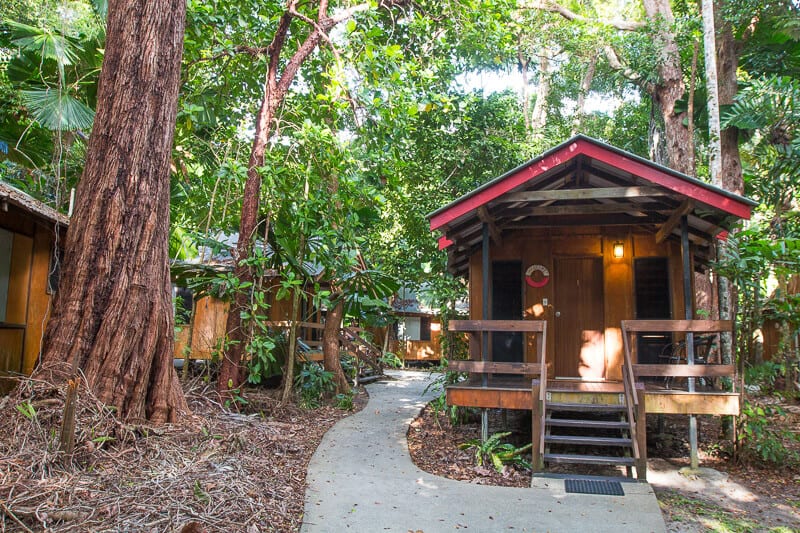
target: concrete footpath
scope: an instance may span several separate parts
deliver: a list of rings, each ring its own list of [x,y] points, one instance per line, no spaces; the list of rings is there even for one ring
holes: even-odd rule
[[[418,469],[409,458],[406,435],[409,424],[434,395],[423,391],[431,379],[427,373],[395,371],[388,373],[394,379],[367,385],[370,401],[362,411],[337,423],[325,436],[309,465],[302,532],[416,532],[433,533],[467,529],[477,532],[507,531],[528,532],[665,532],[665,525],[652,488],[646,483],[623,483],[624,496],[611,496],[565,493],[563,479],[535,478],[532,488],[518,488],[485,486],[451,480],[426,473]]]

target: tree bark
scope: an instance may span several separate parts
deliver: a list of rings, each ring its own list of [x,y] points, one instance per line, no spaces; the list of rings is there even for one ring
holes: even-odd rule
[[[645,14],[655,22],[656,29],[654,39],[657,48],[660,52],[657,65],[658,81],[652,89],[651,95],[661,114],[664,125],[665,138],[670,168],[688,175],[694,175],[694,164],[691,148],[692,139],[688,136],[688,130],[683,124],[685,113],[675,114],[675,104],[683,95],[685,89],[682,76],[679,51],[672,28],[674,20],[669,0],[644,0]]]
[[[182,0],[117,0],[109,3],[105,55],[99,81],[97,113],[89,143],[85,168],[77,192],[77,201],[66,239],[62,278],[45,335],[40,375],[56,379],[68,378],[79,368],[91,389],[103,403],[116,407],[119,416],[126,419],[149,419],[154,422],[176,421],[182,412],[188,411],[172,362],[174,339],[168,248],[170,186],[169,165],[175,124],[186,5]]]
[[[327,312],[325,326],[323,332],[323,350],[324,366],[325,370],[333,373],[337,393],[345,393],[349,392],[350,388],[341,366],[340,359],[339,333],[344,309],[344,303],[341,299]]]
[[[542,53],[539,56],[539,68],[538,79],[535,94],[535,100],[530,122],[530,130],[533,138],[539,140],[544,137],[544,133],[543,129],[546,123],[547,117],[547,100],[551,91],[551,76],[548,57],[549,49],[545,46]]]
[[[599,57],[599,53],[595,53],[591,57],[587,66],[586,72],[582,80],[579,90],[572,128],[570,136],[573,136],[580,132],[585,114],[585,101],[590,89],[596,70],[597,62]]]
[[[709,168],[711,181],[714,185],[721,186],[721,160],[720,109],[717,70],[717,57],[714,9],[712,0],[701,0],[702,10],[704,45],[704,55],[706,78],[706,85],[708,97],[709,137]]]
[[[724,20],[721,3],[715,14],[717,21],[717,37],[716,42],[717,56],[719,103],[721,107],[732,105],[738,90],[738,80],[737,75],[739,50],[730,23]],[[739,133],[736,127],[728,127],[720,132],[721,164],[721,171],[720,183],[722,188],[740,195],[744,193],[744,188],[741,161],[739,151]]]

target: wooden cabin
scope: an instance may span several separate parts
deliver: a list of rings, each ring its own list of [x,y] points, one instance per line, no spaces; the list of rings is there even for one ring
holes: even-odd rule
[[[182,321],[176,316],[176,333],[174,355],[175,359],[184,359],[211,360],[219,351],[224,341],[230,303],[210,295],[202,295],[194,300],[190,297],[184,305],[189,311]],[[302,306],[300,314],[301,318],[298,329],[298,336],[305,344],[313,349],[321,348],[324,311],[317,309],[312,309],[307,302],[301,302]],[[276,300],[270,295],[269,319],[278,328],[285,328],[291,317],[291,299]],[[277,277],[272,284],[277,286]],[[269,295],[274,294],[275,290],[271,290]]]
[[[59,249],[65,238],[68,218],[41,202],[0,180],[0,393],[6,393],[14,384],[7,376],[31,374],[39,358],[43,330],[50,307],[50,303],[58,282],[58,270],[55,250]]]
[[[403,287],[396,296],[391,300],[392,314],[397,320],[393,326],[395,330],[396,345],[389,347],[391,351],[397,353],[404,363],[416,362],[438,362],[441,358],[441,320],[435,311],[420,301],[416,293]]]
[[[606,442],[604,437],[586,437],[570,443],[578,445],[599,442],[627,448],[625,460],[607,462],[638,467],[640,478],[643,474],[644,413],[738,414],[739,398],[732,390],[700,390],[699,384],[735,374],[732,365],[695,365],[699,345],[731,327],[729,322],[695,321],[693,271],[705,268],[714,255],[714,242],[739,219],[749,219],[754,202],[591,138],[578,135],[428,215],[431,230],[440,232],[439,247],[447,252],[449,272],[469,278],[470,321],[452,321],[450,328],[471,335],[470,361],[452,362],[451,369],[470,373],[470,379],[447,390],[450,405],[534,410],[534,449],[543,453],[534,463],[598,462],[588,455],[545,453],[559,442],[555,425],[602,426],[597,420],[560,416],[567,411],[585,412],[601,403],[606,414],[619,410],[628,425],[627,435]],[[689,356],[680,357],[681,343],[688,347]],[[619,426],[619,419],[605,425]]]

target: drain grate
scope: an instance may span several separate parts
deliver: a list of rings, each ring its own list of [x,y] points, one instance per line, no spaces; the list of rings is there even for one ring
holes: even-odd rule
[[[567,493],[576,493],[601,495],[624,496],[624,494],[621,483],[617,481],[577,479],[565,479],[565,489]]]

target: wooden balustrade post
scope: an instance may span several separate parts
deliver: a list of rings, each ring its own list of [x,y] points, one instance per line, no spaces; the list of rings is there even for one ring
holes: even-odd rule
[[[636,407],[636,424],[635,429],[637,434],[633,437],[637,439],[638,445],[639,456],[636,460],[636,468],[637,480],[646,481],[647,471],[647,450],[646,427],[646,410],[644,393],[642,395]]]
[[[542,416],[544,407],[540,398],[541,380],[534,379],[532,382],[532,458],[531,463],[533,472],[539,472],[544,469],[543,452],[541,446],[542,438]]]

